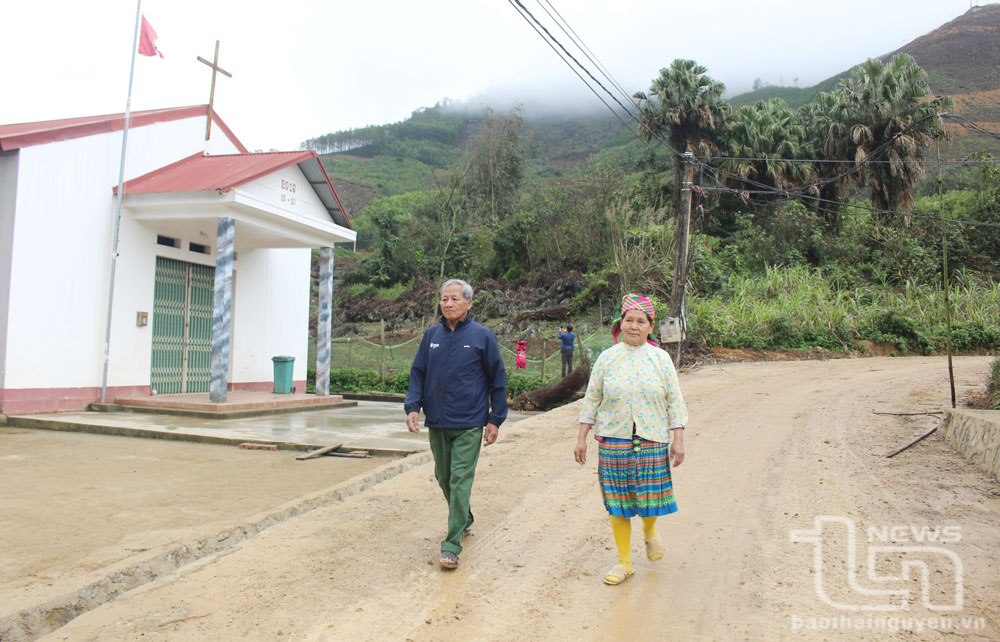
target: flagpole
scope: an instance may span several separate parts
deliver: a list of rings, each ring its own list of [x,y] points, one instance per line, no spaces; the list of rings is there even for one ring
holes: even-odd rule
[[[137,0],[137,6],[130,69],[128,90],[123,131],[121,156],[118,185],[115,202],[115,211],[110,262],[106,329],[104,347],[101,395],[101,403],[107,403],[107,388],[109,355],[112,321],[112,313],[116,263],[118,251],[119,229],[124,188],[124,178],[128,132],[130,123],[131,111],[130,107],[134,73],[134,67],[138,44],[141,16],[141,0]]]

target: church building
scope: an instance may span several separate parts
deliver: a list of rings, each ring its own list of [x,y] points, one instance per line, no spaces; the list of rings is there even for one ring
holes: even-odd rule
[[[7,415],[84,409],[91,403],[130,395],[209,392],[213,402],[225,402],[227,390],[272,390],[274,355],[294,356],[293,385],[303,392],[306,378],[310,305],[311,249],[321,247],[317,363],[318,381],[328,373],[334,243],[355,241],[355,232],[315,151],[250,153],[208,105],[132,112],[124,171],[125,187],[116,231],[116,207],[125,114],[0,126],[0,412]],[[215,133],[206,141],[206,122]]]

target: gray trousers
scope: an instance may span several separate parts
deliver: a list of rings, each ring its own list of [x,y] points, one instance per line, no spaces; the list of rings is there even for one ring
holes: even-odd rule
[[[565,351],[561,352],[562,362],[562,377],[566,377],[573,369],[573,351]]]

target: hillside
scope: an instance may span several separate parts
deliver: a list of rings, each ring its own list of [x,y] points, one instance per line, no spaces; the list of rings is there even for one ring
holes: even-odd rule
[[[415,111],[410,118],[401,122],[324,135],[301,143],[303,148],[316,149],[322,156],[324,165],[349,212],[359,214],[370,200],[434,188],[434,173],[440,174],[461,156],[464,144],[483,121],[484,112],[465,103],[446,103]],[[526,151],[526,176],[531,182],[575,176],[583,163],[593,156],[599,160],[611,157],[617,163],[629,158],[637,159],[644,149],[612,114],[594,109],[574,116],[539,115],[524,108],[521,135]]]
[[[956,113],[995,131],[1000,131],[1000,30],[1000,3],[974,8],[937,29],[880,58],[886,62],[898,53],[909,54],[927,72],[930,86],[935,94],[949,95],[954,101]],[[799,107],[813,100],[818,93],[833,90],[839,81],[849,74],[849,70],[808,88],[770,86],[731,97],[732,104],[738,106],[778,97],[783,98],[791,107]],[[955,155],[962,155],[973,141],[957,141],[951,151]],[[961,138],[965,134],[965,129],[950,127],[951,131]]]
[[[971,95],[983,92],[996,92],[1000,86],[1000,5],[989,5],[981,7],[974,7],[964,14],[930,33],[915,40],[893,53],[908,53],[928,72],[931,87],[937,92],[952,95]],[[977,120],[1000,121],[1000,111],[994,98],[990,118],[984,118],[986,113],[968,113],[964,115]]]
[[[624,291],[647,292],[664,302],[670,297],[675,237],[672,197],[676,188],[665,149],[653,146],[655,156],[610,114],[594,105],[589,113],[542,105],[482,107],[475,102],[446,102],[418,110],[401,122],[325,134],[302,144],[319,152],[358,230],[357,251],[340,255],[336,306],[346,332],[363,332],[366,324],[392,319],[392,330],[413,331],[438,280],[449,274],[467,279],[481,292],[476,308],[505,338],[548,336],[553,324],[570,318],[581,327],[607,321],[608,304]],[[932,353],[948,343],[958,351],[1000,347],[995,311],[1000,304],[1000,240],[988,231],[1000,224],[1000,165],[951,164],[942,200],[922,167],[889,177],[878,164],[859,166],[843,185],[814,197],[770,198],[767,186],[825,177],[818,161],[787,161],[774,142],[817,144],[816,128],[798,126],[806,120],[779,105],[766,135],[746,135],[764,107],[747,110],[721,136],[726,149],[747,150],[724,160],[707,169],[699,199],[686,311],[690,336],[706,345],[731,348],[852,350],[887,344],[900,353]],[[996,127],[994,92],[1000,92],[991,45],[1000,24],[1000,5],[972,11],[897,51],[921,57],[900,59],[906,73],[919,77],[921,61],[934,79],[949,76],[959,113]],[[891,136],[885,146],[898,139],[879,111],[864,108],[872,102],[853,87],[847,90],[836,125]],[[937,120],[922,80],[891,118],[899,122],[921,115],[908,129],[921,145],[933,144]],[[768,88],[732,100],[737,106],[755,98],[782,97],[794,106],[806,104],[856,70],[848,70],[810,88]],[[950,325],[941,313],[941,215],[963,223],[949,227],[949,265],[957,283]],[[960,135],[942,151],[954,160],[974,151],[997,151],[996,140],[982,135]],[[857,70],[858,81],[876,93],[893,90],[874,65]],[[839,162],[848,162],[865,143],[831,129],[829,135],[845,137]],[[733,172],[738,156],[779,159],[766,167],[742,164]],[[763,181],[764,191],[727,193],[741,182]]]
[[[370,200],[434,187],[432,172],[445,169],[461,156],[465,142],[484,118],[482,110],[471,104],[447,102],[414,111],[409,119],[396,123],[327,134],[302,143],[324,155],[324,164],[351,213],[358,214]],[[974,8],[937,29],[880,58],[886,61],[899,52],[909,54],[927,71],[931,88],[936,94],[947,94],[954,100],[956,113],[995,131],[1000,131],[1000,12],[1000,4]],[[522,135],[527,151],[525,170],[529,182],[575,177],[589,158],[627,166],[647,153],[644,147],[610,114],[595,107],[591,112],[558,114],[528,106],[521,112],[523,119]],[[768,86],[730,98],[735,107],[773,98],[783,98],[793,109],[813,101],[818,93],[832,91],[851,71],[845,70],[809,88]],[[960,157],[975,151],[994,151],[996,146],[981,137],[968,136],[964,128],[950,123],[949,130],[955,135],[947,152],[949,156]]]

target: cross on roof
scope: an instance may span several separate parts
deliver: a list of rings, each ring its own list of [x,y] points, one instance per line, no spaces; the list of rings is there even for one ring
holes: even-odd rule
[[[214,100],[214,95],[216,80],[217,71],[231,78],[232,74],[218,66],[219,44],[218,39],[215,44],[215,49],[214,60],[211,62],[199,56],[196,59],[212,68],[212,77],[210,95],[208,106],[207,117],[206,132],[205,141],[209,140],[211,128]]]

